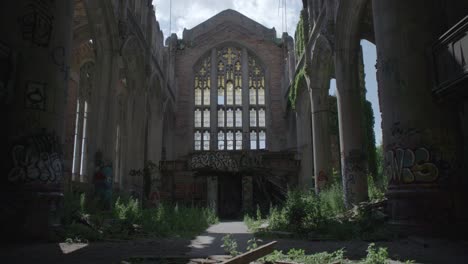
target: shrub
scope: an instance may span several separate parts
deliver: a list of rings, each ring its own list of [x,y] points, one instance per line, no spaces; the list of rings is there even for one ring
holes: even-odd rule
[[[231,234],[227,234],[222,238],[223,244],[221,247],[223,247],[225,251],[231,255],[233,257],[238,255],[239,253],[237,250],[237,242],[236,240],[232,238]]]
[[[378,249],[376,248],[374,243],[369,244],[369,245],[367,249],[367,254],[366,258],[363,262],[366,264],[384,264],[388,263],[387,258],[388,260],[388,253],[386,248],[379,247]]]

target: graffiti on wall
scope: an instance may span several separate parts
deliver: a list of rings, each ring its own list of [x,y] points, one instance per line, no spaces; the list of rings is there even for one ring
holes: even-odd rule
[[[408,149],[398,148],[387,152],[386,151],[385,160],[385,170],[390,181],[390,183],[397,184],[422,183],[428,183],[436,181],[439,176],[439,168],[431,160],[431,154],[426,148]]]
[[[11,153],[13,163],[13,167],[8,174],[8,180],[11,182],[30,182],[53,183],[57,183],[62,179],[63,173],[63,168],[62,153],[57,135],[46,133],[36,135],[30,136],[23,139],[20,143],[13,146]]]
[[[54,1],[50,0],[34,0],[36,1],[31,1],[25,6],[23,15],[20,19],[21,30],[22,34],[23,40],[27,41],[37,46],[42,47],[47,47],[49,46],[52,35],[54,18],[52,14],[52,10]]]
[[[25,99],[25,108],[30,109],[46,111],[46,89],[47,85],[44,83],[39,82],[29,81],[26,86]]]
[[[355,202],[356,197],[359,193],[360,186],[358,186],[359,180],[367,175],[367,168],[365,167],[366,161],[365,163],[366,158],[365,154],[361,151],[356,149],[350,151],[348,155],[345,157],[345,161],[343,165],[344,169],[344,179],[343,179],[345,199],[346,204],[351,204]]]

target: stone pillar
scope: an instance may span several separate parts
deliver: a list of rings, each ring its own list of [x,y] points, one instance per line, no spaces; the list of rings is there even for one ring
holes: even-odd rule
[[[253,181],[252,176],[242,176],[242,208],[243,212],[252,212],[253,208]]]
[[[301,163],[298,181],[298,185],[300,189],[305,190],[313,189],[314,153],[313,154],[312,125],[311,112],[310,101],[307,92],[304,87],[298,97],[296,105],[298,111],[296,113],[297,123],[296,121],[297,133],[297,147],[300,152],[301,158]]]
[[[325,87],[315,87],[313,82],[311,83],[310,88],[312,115],[312,126],[314,167],[315,181],[315,189],[317,193],[325,187],[331,175],[331,149],[329,129],[329,114],[328,93],[328,89]]]
[[[5,177],[2,177],[0,195],[2,215],[0,224],[3,234],[14,237],[47,238],[52,227],[60,223],[59,213],[63,195],[62,181],[64,172],[62,147],[64,139],[64,124],[72,34],[73,0],[55,1],[18,0],[14,1],[2,2],[0,10],[0,79],[0,95],[2,111],[6,117],[3,121],[5,125],[2,130],[1,169]]]
[[[337,95],[339,119],[340,144],[343,188],[345,204],[348,208],[355,204],[368,200],[367,177],[367,163],[365,151],[365,142],[364,137],[365,133],[365,129],[363,125],[363,105],[362,94],[360,88],[358,66],[359,50],[337,50],[336,55]]]
[[[383,123],[384,167],[389,183],[389,188],[387,193],[389,213],[394,224],[411,225],[418,227],[429,225],[433,227],[444,227],[439,223],[449,221],[452,212],[453,202],[450,189],[457,172],[456,156],[456,133],[460,130],[456,126],[456,116],[448,106],[437,104],[431,92],[434,80],[430,60],[430,51],[433,44],[442,32],[439,17],[440,10],[433,4],[423,0],[405,1],[407,0],[379,1],[373,0],[373,9],[378,57],[378,69],[379,91]]]
[[[212,208],[213,209],[217,212],[218,212],[218,180],[217,176],[208,176],[207,179],[207,206]]]

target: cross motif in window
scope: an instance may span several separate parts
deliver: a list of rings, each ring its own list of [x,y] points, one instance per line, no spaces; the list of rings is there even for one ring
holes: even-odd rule
[[[223,71],[224,67],[224,65],[221,61],[218,65],[218,67],[219,71]]]
[[[227,53],[228,54],[223,55],[224,58],[228,60],[228,64],[231,65],[232,65],[232,60],[236,58],[236,56],[233,52],[232,54],[232,48],[228,48]]]
[[[256,74],[254,75],[259,75],[260,71],[258,68],[259,67],[255,67],[254,73]]]
[[[238,60],[235,65],[236,71],[240,71],[241,67],[240,63]]]
[[[204,75],[206,74],[206,71],[204,67],[202,67],[200,71],[201,74]]]

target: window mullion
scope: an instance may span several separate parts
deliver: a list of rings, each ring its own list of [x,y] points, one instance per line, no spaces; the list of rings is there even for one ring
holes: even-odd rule
[[[210,150],[216,150],[218,146],[217,145],[217,134],[218,128],[217,130],[218,125],[217,106],[217,95],[218,91],[217,78],[217,63],[216,50],[214,47],[211,51],[211,61],[210,78],[211,82],[210,93],[210,102],[211,100],[210,109],[210,134],[211,132],[210,141]]]
[[[241,66],[242,68],[242,107],[241,105],[242,113],[242,124],[243,140],[243,144],[242,149],[250,149],[250,130],[249,125],[250,121],[249,102],[250,104],[249,92],[250,92],[249,88],[248,79],[249,74],[248,59],[248,54],[246,48],[242,48]]]

